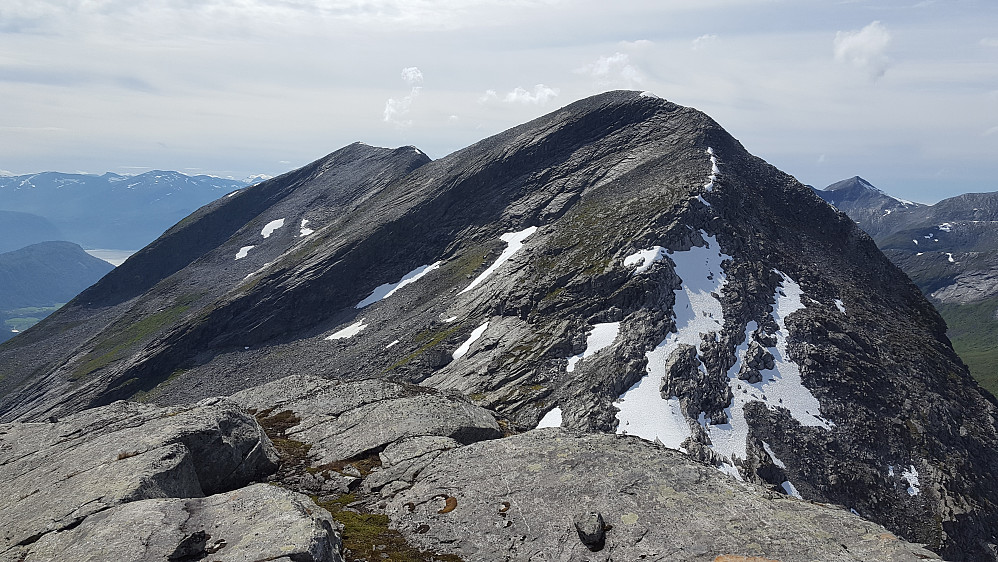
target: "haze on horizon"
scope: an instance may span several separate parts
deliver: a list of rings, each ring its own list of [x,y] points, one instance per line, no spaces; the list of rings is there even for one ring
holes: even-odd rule
[[[18,174],[44,171],[137,173],[157,168],[236,177],[283,173],[357,140],[380,146],[416,145],[434,159],[588,95],[617,88],[644,90],[708,113],[757,155],[817,188],[857,174],[894,196],[928,203],[967,191],[998,191],[998,4],[990,0],[862,1],[703,0],[699,2],[642,0],[611,4],[592,0],[208,0],[196,2],[177,0],[4,0],[0,12],[0,170]]]

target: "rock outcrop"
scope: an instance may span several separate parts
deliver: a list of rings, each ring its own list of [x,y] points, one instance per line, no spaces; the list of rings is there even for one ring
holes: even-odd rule
[[[489,412],[431,389],[380,381],[347,383],[294,375],[226,398],[213,398],[192,406],[167,408],[120,402],[48,423],[11,423],[0,426],[0,483],[4,489],[2,562],[135,560],[332,562],[380,558],[450,562],[550,559],[567,560],[641,559],[698,560],[762,556],[787,562],[798,560],[852,560],[881,561],[937,559],[935,555],[842,508],[813,504],[736,480],[683,454],[635,437],[547,429],[501,438]],[[343,458],[363,446],[328,446],[341,418],[361,408],[381,405],[394,412],[391,421],[372,417],[367,427],[345,427],[341,442],[363,441],[362,431],[379,435],[379,446],[361,451],[365,458]],[[274,433],[278,448],[319,452],[294,459],[281,456],[282,468],[269,485],[249,482],[274,472],[274,449],[263,427]],[[415,421],[406,431],[392,431],[389,426],[407,418]],[[446,408],[446,400],[465,405],[463,414]],[[436,397],[438,402],[407,400],[413,396]],[[449,423],[432,421],[432,409]],[[247,404],[254,418],[236,404]]]
[[[0,472],[2,479],[0,522],[0,560],[69,560],[146,559],[196,560],[210,547],[219,551],[214,560],[264,559],[268,555],[293,561],[295,553],[312,553],[314,560],[337,560],[338,539],[328,515],[308,500],[269,486],[245,486],[266,477],[277,469],[277,452],[254,418],[229,399],[212,398],[191,406],[167,408],[123,402],[78,413],[58,421],[0,424]]]
[[[484,442],[448,451],[422,471],[411,488],[396,495],[386,507],[393,521],[409,540],[425,548],[458,554],[462,560],[712,560],[728,555],[742,560],[825,561],[939,559],[934,553],[900,540],[882,527],[839,508],[801,501],[729,478],[715,469],[693,463],[685,455],[633,437],[585,434],[558,429],[543,429],[500,440]]]

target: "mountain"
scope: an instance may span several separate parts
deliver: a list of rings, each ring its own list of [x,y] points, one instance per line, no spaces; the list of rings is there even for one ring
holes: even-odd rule
[[[56,240],[60,240],[64,237],[57,227],[44,217],[27,213],[8,211],[0,211],[0,253],[7,252],[40,242]]]
[[[246,186],[246,182],[201,175],[191,176],[169,171],[152,171],[128,177],[112,173],[97,175],[50,172],[28,175],[0,177],[0,209],[30,213],[44,217],[57,226],[64,235],[57,239],[68,239],[85,247],[133,250],[145,246],[173,224],[214,199]]]
[[[54,241],[34,244],[15,251],[0,253],[0,320],[5,329],[0,330],[0,341],[7,340],[17,333],[26,329],[53,310],[72,299],[81,291],[96,282],[114,268],[110,264],[89,255],[78,245],[67,242]]]
[[[998,192],[965,194],[943,200],[933,205],[901,203],[858,178],[836,183],[817,193],[851,217],[872,236],[884,253],[910,277],[936,306],[949,326],[948,334],[954,346],[975,377],[994,394],[998,393],[998,262]],[[850,189],[843,190],[842,185],[853,185]],[[855,187],[860,181],[865,188]]]
[[[331,474],[358,459],[384,456],[372,506],[412,543],[469,559],[530,559],[520,538],[543,532],[552,545],[571,523],[529,511],[552,528],[527,523],[523,501],[586,509],[572,478],[606,475],[595,501],[652,497],[664,503],[615,514],[612,533],[652,559],[679,551],[659,532],[640,548],[643,513],[703,508],[694,482],[728,482],[748,498],[759,491],[840,505],[951,560],[994,560],[998,534],[998,434],[995,399],[976,384],[947,341],[944,322],[926,298],[855,223],[789,176],[758,159],[705,114],[638,92],[612,92],[583,100],[432,162],[413,146],[387,150],[355,143],[305,167],[208,204],[180,222],[52,316],[0,347],[0,416],[5,420],[79,419],[124,408],[114,400],[127,397],[170,407],[225,394],[277,425],[276,439],[300,436],[299,461]],[[567,428],[474,443],[468,433],[424,433],[385,440],[386,428],[407,429],[401,405],[379,403],[387,396],[430,405],[410,418],[437,427],[482,408],[510,435],[542,426]],[[689,525],[705,525],[697,543],[719,535],[718,512],[699,512]],[[486,554],[485,528],[495,532],[497,555]],[[268,383],[284,385],[266,400],[254,398]],[[705,556],[689,541],[680,560]],[[464,402],[467,406],[439,406],[437,395]],[[753,557],[778,551],[767,538]],[[337,437],[347,430],[359,433],[356,444]],[[894,536],[869,527],[870,541]],[[553,497],[564,481],[568,497]]]

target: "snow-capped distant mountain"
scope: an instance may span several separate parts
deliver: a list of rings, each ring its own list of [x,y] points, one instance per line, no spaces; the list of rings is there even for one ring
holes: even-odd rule
[[[189,176],[178,172],[156,170],[133,176],[127,176],[109,172],[102,175],[45,172],[36,174],[0,177],[0,209],[34,214],[48,219],[63,233],[64,238],[88,248],[104,248],[134,250],[144,246],[156,238],[168,228],[208,202],[247,185],[247,182],[204,175]]]
[[[848,215],[872,235],[883,229],[889,229],[898,217],[894,215],[896,212],[925,206],[925,205],[892,197],[859,176],[855,176],[828,186],[823,190],[814,190],[820,197]]]

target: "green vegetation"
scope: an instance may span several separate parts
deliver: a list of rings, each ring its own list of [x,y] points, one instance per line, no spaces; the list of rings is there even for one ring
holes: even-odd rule
[[[14,330],[21,332],[26,330],[63,306],[66,303],[56,303],[50,306],[38,307],[27,307],[10,310],[0,311],[0,320],[6,328],[7,331]]]
[[[937,309],[946,321],[949,328],[948,335],[952,342],[955,350],[969,368],[972,375],[982,386],[994,395],[998,395],[998,317],[998,296],[976,303],[963,305],[949,304],[937,305]]]
[[[201,296],[200,294],[188,294],[178,298],[174,305],[134,321],[127,317],[118,321],[106,330],[104,338],[97,343],[74,371],[73,380],[78,380],[100,369],[117,360],[124,359],[133,346],[153,336],[163,329],[179,320]]]
[[[413,341],[418,344],[424,342],[417,350],[407,355],[386,369],[385,372],[391,371],[408,363],[441,343],[456,331],[461,325],[455,325],[439,331],[429,330],[425,330],[414,336]]]
[[[372,513],[364,513],[346,507],[357,499],[354,494],[347,494],[328,501],[321,501],[313,496],[314,503],[330,512],[335,519],[344,526],[342,538],[346,560],[384,560],[394,562],[461,562],[461,558],[452,554],[438,554],[419,550],[408,544],[403,536],[396,530],[390,528],[388,515]]]

